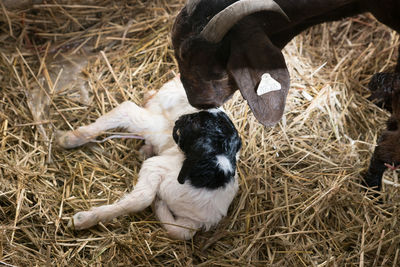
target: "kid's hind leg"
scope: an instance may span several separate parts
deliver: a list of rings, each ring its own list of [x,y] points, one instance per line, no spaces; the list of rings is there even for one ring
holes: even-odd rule
[[[175,239],[188,240],[192,238],[200,226],[199,223],[188,218],[180,217],[175,218],[169,209],[167,205],[163,200],[157,199],[155,203],[155,212],[159,220],[163,223],[163,227],[167,230],[169,236]]]
[[[162,176],[162,169],[158,169],[151,165],[151,161],[157,161],[158,157],[154,157],[144,162],[143,166],[139,174],[139,179],[133,190],[129,194],[125,195],[122,199],[113,204],[93,208],[90,210],[76,213],[73,217],[72,224],[76,230],[86,229],[99,223],[100,222],[107,222],[118,216],[126,214],[140,211],[151,205],[156,195]]]
[[[95,138],[103,132],[107,130],[120,127],[129,129],[128,131],[140,134],[147,131],[151,131],[152,127],[159,127],[162,122],[158,117],[158,115],[154,115],[145,109],[138,106],[134,103],[129,101],[126,101],[104,115],[100,117],[93,123],[86,126],[83,126],[73,131],[60,131],[57,133],[56,140],[59,145],[65,148],[73,148],[84,144]]]

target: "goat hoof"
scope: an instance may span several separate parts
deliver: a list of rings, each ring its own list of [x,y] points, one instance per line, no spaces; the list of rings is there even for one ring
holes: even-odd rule
[[[62,131],[58,130],[55,135],[55,139],[57,144],[62,147],[67,149],[72,148],[78,147],[88,142],[87,138],[86,138],[81,134],[75,130],[76,131]]]
[[[69,227],[73,227],[76,230],[81,230],[89,228],[92,226],[96,225],[98,223],[98,219],[96,215],[93,212],[89,211],[82,211],[84,212],[79,212],[74,215],[68,225]]]

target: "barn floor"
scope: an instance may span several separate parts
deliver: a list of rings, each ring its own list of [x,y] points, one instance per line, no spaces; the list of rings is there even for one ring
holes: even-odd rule
[[[383,203],[377,203],[366,195],[359,183],[367,167],[378,136],[389,114],[367,100],[369,92],[366,87],[372,74],[386,70],[393,70],[400,37],[377,22],[369,14],[311,28],[294,39],[284,50],[292,81],[283,122],[272,128],[265,128],[257,122],[238,93],[224,106],[242,136],[243,146],[239,163],[240,189],[230,208],[228,216],[213,230],[198,234],[189,242],[170,240],[150,209],[80,232],[67,228],[68,220],[75,212],[117,200],[135,184],[142,159],[138,152],[143,141],[130,139],[113,139],[100,144],[90,144],[78,149],[63,150],[53,142],[55,130],[67,130],[91,122],[124,100],[142,103],[145,91],[157,89],[178,72],[169,36],[174,17],[184,4],[184,0],[122,1],[87,1],[53,1],[19,10],[0,5],[0,266],[193,266],[400,266],[400,202],[399,187],[384,185]],[[385,179],[396,182],[398,173],[387,170]]]

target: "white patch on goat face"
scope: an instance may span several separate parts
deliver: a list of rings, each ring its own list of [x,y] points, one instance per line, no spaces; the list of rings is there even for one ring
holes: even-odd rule
[[[217,166],[221,167],[220,168],[225,174],[229,172],[233,172],[233,168],[231,163],[228,158],[224,155],[218,155],[216,156],[217,160]]]
[[[260,96],[267,93],[274,91],[278,91],[281,90],[282,87],[280,83],[273,78],[271,76],[269,73],[264,73],[261,78],[261,80],[259,85],[257,89],[257,95]]]

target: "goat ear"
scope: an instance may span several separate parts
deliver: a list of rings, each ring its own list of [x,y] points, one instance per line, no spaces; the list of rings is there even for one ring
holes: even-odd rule
[[[256,118],[265,126],[273,126],[280,120],[283,114],[287,95],[290,84],[290,78],[284,58],[279,48],[274,46],[266,34],[260,30],[255,32],[249,33],[249,31],[239,30],[232,33],[231,50],[228,66],[229,73],[234,79],[243,97],[247,100],[250,107]]]

